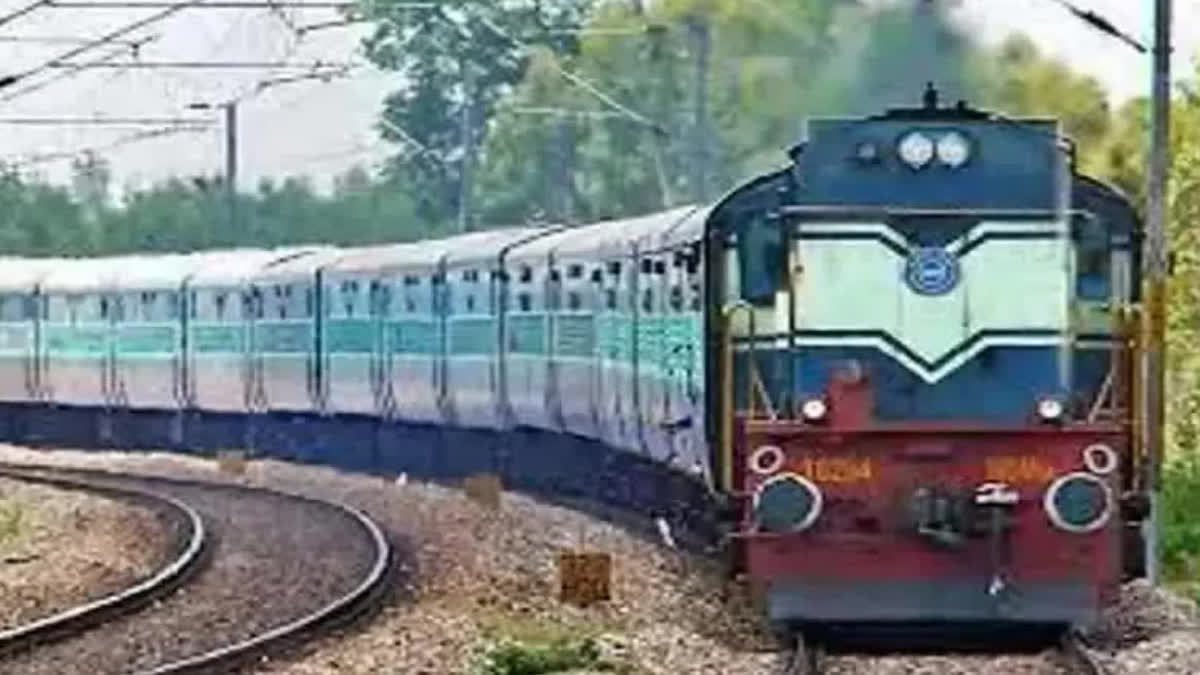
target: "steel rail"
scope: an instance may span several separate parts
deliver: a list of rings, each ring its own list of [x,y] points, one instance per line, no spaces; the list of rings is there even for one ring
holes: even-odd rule
[[[358,525],[372,545],[373,558],[369,571],[353,589],[317,610],[285,624],[245,640],[136,673],[136,675],[178,675],[209,672],[227,672],[270,653],[298,638],[331,631],[379,607],[385,598],[394,562],[394,551],[382,528],[361,510],[347,505],[298,493],[258,486],[136,473],[126,473],[74,467],[51,467],[35,464],[6,465],[0,462],[0,472],[11,466],[69,475],[79,475],[97,479],[143,481],[198,488],[231,490],[276,496],[342,512]]]
[[[802,632],[798,631],[788,637],[789,644],[784,656],[780,675],[821,675],[823,664],[823,653],[821,647],[814,641],[807,640]]]
[[[1060,639],[1058,646],[1059,659],[1067,671],[1073,675],[1110,675],[1110,671],[1084,643],[1078,634],[1073,631],[1067,631]]]
[[[193,508],[176,498],[150,491],[116,487],[15,470],[9,465],[0,465],[0,476],[21,481],[114,496],[167,507],[185,523],[185,530],[174,542],[173,548],[182,548],[181,552],[150,577],[125,589],[51,615],[0,632],[0,654],[9,655],[57,639],[76,634],[88,628],[134,611],[170,594],[197,572],[207,559],[211,541],[203,520]]]

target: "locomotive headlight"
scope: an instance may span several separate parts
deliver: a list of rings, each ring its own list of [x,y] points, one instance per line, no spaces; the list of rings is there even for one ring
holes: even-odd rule
[[[949,132],[938,140],[936,148],[937,157],[942,164],[952,168],[957,168],[965,164],[970,159],[971,149],[969,139],[957,132]]]
[[[753,509],[756,521],[763,530],[776,533],[799,532],[808,529],[818,519],[823,507],[823,496],[818,487],[804,476],[792,473],[784,473],[775,476],[763,482],[754,493],[753,502]]]
[[[1061,421],[1065,413],[1065,405],[1060,399],[1053,397],[1047,397],[1039,400],[1036,407],[1038,417],[1044,421],[1049,422]]]
[[[813,398],[807,400],[802,404],[801,413],[805,420],[812,422],[822,421],[828,413],[828,406],[824,400],[820,398]]]
[[[911,132],[900,139],[897,149],[898,154],[904,162],[914,169],[920,169],[931,161],[935,152],[934,142],[927,136],[919,132]]]
[[[1113,510],[1113,500],[1111,488],[1100,477],[1084,472],[1077,472],[1062,476],[1055,480],[1046,491],[1043,504],[1045,512],[1053,524],[1060,529],[1074,533],[1088,533],[1099,529],[1107,523]]]

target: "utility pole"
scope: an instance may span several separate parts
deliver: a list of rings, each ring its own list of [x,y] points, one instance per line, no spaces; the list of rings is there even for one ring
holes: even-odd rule
[[[572,223],[574,212],[574,178],[576,143],[575,117],[565,115],[559,118],[557,131],[558,139],[557,167],[555,185],[556,199],[551,200],[554,209],[556,218],[563,223]]]
[[[693,194],[696,201],[702,203],[708,200],[709,163],[711,159],[709,139],[708,108],[708,86],[711,51],[711,36],[708,18],[700,14],[689,16],[685,22],[692,37],[695,61],[694,102],[693,150],[695,158],[693,165]]]
[[[1172,0],[1155,0],[1154,41],[1151,73],[1152,81],[1152,113],[1149,164],[1147,178],[1147,234],[1144,246],[1145,285],[1145,320],[1144,379],[1146,385],[1143,436],[1146,463],[1143,486],[1149,497],[1150,513],[1144,524],[1143,534],[1146,547],[1146,570],[1149,583],[1157,585],[1160,578],[1159,544],[1161,527],[1158,493],[1160,486],[1160,470],[1164,452],[1166,325],[1166,287],[1168,268],[1166,225],[1166,200],[1169,160],[1171,23]]]
[[[458,230],[465,233],[470,226],[471,197],[475,154],[473,126],[474,84],[469,62],[463,57],[460,62],[463,92],[460,135],[463,146],[463,155],[460,176],[458,207]]]
[[[663,24],[651,24],[647,29],[650,43],[649,48],[650,61],[656,66],[658,87],[655,116],[659,124],[666,128],[673,128],[672,112],[675,101],[673,96],[676,84],[673,58],[668,45],[668,27]],[[653,146],[655,171],[660,191],[661,208],[667,208],[674,205],[666,166],[669,148],[668,137],[664,130],[651,129]]]
[[[229,222],[232,227],[238,226],[237,190],[238,162],[238,152],[237,137],[238,133],[237,112],[237,100],[231,100],[224,103],[216,104],[204,102],[198,102],[189,104],[185,107],[190,110],[209,110],[220,109],[224,110],[225,156],[225,164],[224,179]]]
[[[237,120],[237,101],[229,101],[223,105],[225,116],[225,175],[226,191],[230,222],[233,229],[238,227],[237,187],[238,175]]]

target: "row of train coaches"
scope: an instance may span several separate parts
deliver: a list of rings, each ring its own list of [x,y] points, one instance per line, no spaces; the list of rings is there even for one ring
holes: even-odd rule
[[[703,427],[702,273],[698,248],[709,208],[682,207],[644,217],[574,228],[530,227],[478,231],[438,240],[357,248],[314,246],[83,259],[3,259],[0,263],[0,401],[127,409],[283,413],[362,414],[411,423],[499,429],[522,426],[573,433],[662,460],[690,473],[707,473]]]

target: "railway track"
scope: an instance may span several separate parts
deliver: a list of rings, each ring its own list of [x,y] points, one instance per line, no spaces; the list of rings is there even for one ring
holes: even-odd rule
[[[848,673],[875,673],[880,663],[861,656],[854,658],[852,664],[829,656],[820,643],[808,640],[803,635],[797,635],[783,656],[779,675],[844,675]],[[1040,655],[1030,655],[1020,672],[1041,673],[1048,675],[1112,675],[1112,671],[1072,632],[1063,635],[1054,648]],[[894,655],[884,657],[888,662],[886,673],[912,672],[917,673],[940,672],[967,673],[979,665],[979,655],[964,656],[962,662],[954,664],[955,658],[940,658],[941,663],[931,669],[928,654],[899,658]]]
[[[1069,675],[1110,675],[1110,669],[1105,666],[1074,632],[1069,632],[1062,637],[1058,646],[1057,654],[1065,673]]]
[[[0,673],[31,675],[91,675],[117,673],[148,675],[206,672],[230,672],[275,653],[279,648],[343,624],[378,606],[387,595],[393,552],[381,528],[364,514],[347,506],[300,495],[241,485],[27,465],[0,465],[0,475],[114,493],[156,494],[195,513],[205,536],[193,558],[207,561],[200,570],[193,569],[186,585],[174,584],[174,593],[167,594],[166,587],[152,594],[153,606],[115,604],[80,613],[89,619],[20,627],[22,637],[0,659]]]
[[[85,482],[0,468],[0,476],[23,481],[39,483],[61,488],[86,491],[145,504],[167,515],[175,529],[170,548],[172,554],[166,563],[150,577],[125,589],[24,624],[0,631],[0,655],[11,655],[63,636],[78,632],[121,615],[129,613],[169,594],[199,570],[203,564],[212,540],[199,514],[185,503],[168,495],[144,490],[99,486]]]

